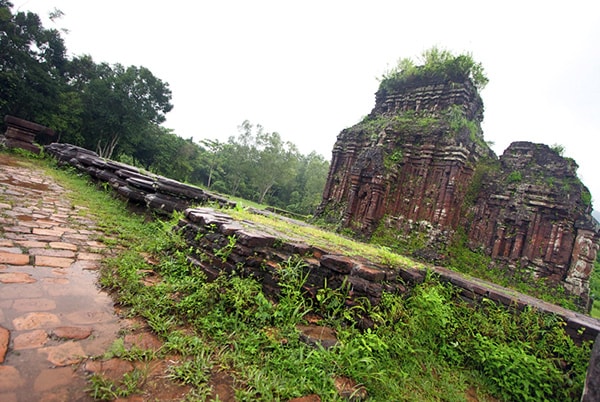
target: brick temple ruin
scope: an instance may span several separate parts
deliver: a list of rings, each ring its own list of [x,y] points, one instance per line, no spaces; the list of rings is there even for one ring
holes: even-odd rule
[[[495,264],[511,269],[531,272],[537,278],[545,278],[552,283],[562,285],[568,293],[578,297],[583,308],[589,308],[589,278],[597,253],[600,232],[596,220],[592,217],[591,194],[576,175],[577,164],[546,145],[527,142],[515,142],[498,158],[484,140],[480,124],[483,118],[483,103],[476,88],[470,80],[433,79],[428,82],[412,82],[393,89],[380,87],[373,110],[361,123],[340,132],[334,147],[331,165],[318,215],[367,238],[386,232],[389,238],[406,241],[421,236],[413,255],[435,262],[443,258],[444,249],[458,233],[462,234],[470,248],[480,250],[492,258]]]

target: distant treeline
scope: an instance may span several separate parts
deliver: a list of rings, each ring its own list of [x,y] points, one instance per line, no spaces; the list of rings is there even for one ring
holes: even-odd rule
[[[96,62],[88,55],[69,57],[60,30],[44,28],[37,14],[29,12],[12,12],[13,4],[6,0],[0,0],[0,116],[12,115],[42,124],[56,130],[56,138],[38,138],[38,142],[57,141],[70,143],[98,152],[100,156],[127,162],[173,179],[206,186],[214,190],[268,204],[303,214],[311,214],[319,203],[328,170],[328,162],[319,154],[301,155],[293,144],[283,141],[279,133],[265,133],[261,126],[254,126],[247,121],[241,124],[238,135],[232,135],[226,143],[209,140],[197,144],[191,139],[184,139],[162,126],[166,115],[172,108],[170,85],[156,77],[145,67],[114,65]],[[53,21],[61,17],[62,11],[56,10],[49,16]],[[5,128],[0,121],[0,129],[3,133]]]

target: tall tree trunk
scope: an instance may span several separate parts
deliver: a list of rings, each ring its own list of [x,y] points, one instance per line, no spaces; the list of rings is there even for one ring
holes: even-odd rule
[[[263,202],[265,197],[272,187],[274,183],[270,183],[272,184],[267,185],[265,189],[262,191],[259,202],[261,205]]]
[[[102,144],[101,140],[98,141],[97,146],[97,152],[100,157],[106,159],[111,159],[115,148],[117,145],[119,140],[119,136],[118,135],[114,135],[108,143],[103,147]]]

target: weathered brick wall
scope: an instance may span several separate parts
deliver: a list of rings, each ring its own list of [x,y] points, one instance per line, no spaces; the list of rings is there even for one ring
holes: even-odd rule
[[[230,273],[234,271],[247,276],[253,276],[260,279],[267,293],[277,294],[279,290],[278,282],[281,272],[281,267],[286,261],[300,258],[303,262],[304,272],[307,278],[304,288],[308,295],[315,296],[318,290],[326,285],[332,288],[338,288],[346,281],[350,286],[350,299],[365,297],[374,305],[379,303],[383,291],[398,293],[408,292],[405,284],[423,281],[423,273],[413,269],[396,270],[377,266],[366,260],[344,256],[305,243],[292,240],[280,233],[275,234],[251,223],[236,221],[227,214],[208,208],[197,208],[185,210],[186,219],[179,223],[178,228],[194,251],[189,257],[190,262],[200,267],[210,278],[214,278],[222,272]]]

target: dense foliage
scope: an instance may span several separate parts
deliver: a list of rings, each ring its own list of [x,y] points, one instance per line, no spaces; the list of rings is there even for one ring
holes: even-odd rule
[[[0,116],[12,115],[45,125],[55,130],[60,140],[96,150],[103,156],[109,157],[121,154],[131,154],[137,145],[142,142],[146,132],[165,120],[165,114],[171,110],[171,93],[167,84],[156,77],[145,67],[99,64],[93,61],[90,56],[68,58],[63,40],[58,30],[44,28],[38,15],[28,12],[11,13],[12,4],[5,0],[0,0],[0,85],[2,89],[0,100]],[[47,142],[50,138],[37,138],[41,142]]]
[[[67,58],[64,42],[58,30],[44,28],[38,15],[30,12],[11,12],[12,4],[6,0],[0,1],[0,116],[12,115],[50,127],[57,133],[57,138],[40,137],[36,139],[40,144],[56,141],[78,145],[97,152],[100,156],[122,161],[177,180],[205,186],[216,190],[305,215],[313,213],[320,200],[328,169],[328,162],[319,154],[301,155],[293,144],[284,141],[278,133],[267,133],[261,127],[245,122],[241,125],[239,135],[230,137],[226,143],[210,140],[199,143],[181,137],[160,125],[165,121],[165,115],[172,109],[169,85],[153,75],[146,67],[98,64],[89,55]],[[0,131],[4,132],[3,122],[0,122]],[[61,17],[58,10],[54,16]]]
[[[381,78],[379,91],[395,91],[403,88],[420,86],[424,83],[437,82],[444,83],[449,81],[462,83],[469,80],[480,90],[487,84],[488,80],[480,63],[475,62],[470,54],[462,54],[455,57],[451,52],[434,47],[423,52],[421,59],[421,64],[417,65],[412,59],[408,58],[401,59],[396,66],[389,71]]]

